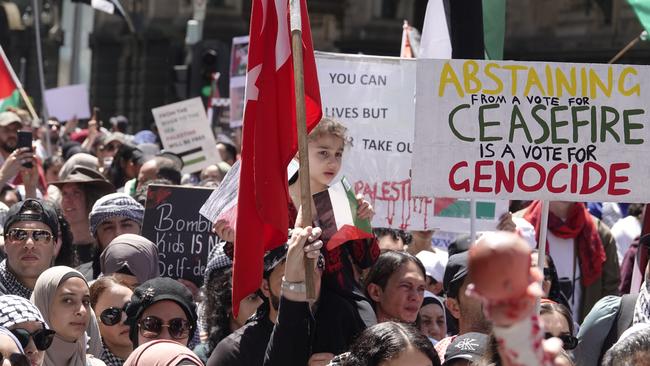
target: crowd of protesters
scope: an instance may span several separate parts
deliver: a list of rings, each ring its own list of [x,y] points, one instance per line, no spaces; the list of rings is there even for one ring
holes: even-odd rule
[[[503,215],[495,232],[481,234],[475,242],[462,234],[446,248],[432,247],[432,231],[410,231],[376,227],[371,239],[353,240],[328,251],[321,227],[289,227],[288,241],[265,254],[263,277],[259,290],[242,299],[234,316],[231,291],[235,229],[222,222],[213,223],[221,242],[210,251],[202,289],[188,282],[159,276],[158,246],[141,235],[147,188],[151,183],[217,187],[238,158],[239,146],[228,138],[217,138],[222,161],[193,174],[182,174],[183,160],[163,150],[157,132],[146,130],[133,134],[126,117],[111,117],[108,129],[92,119],[84,129],[75,121],[51,121],[38,128],[23,111],[0,112],[0,224],[3,256],[0,267],[0,364],[41,366],[84,365],[313,365],[646,365],[650,348],[650,300],[645,267],[638,264],[650,241],[640,235],[644,212],[642,204],[550,202],[546,252],[537,251],[542,211],[541,201],[511,203],[512,214]],[[309,136],[310,183],[313,194],[327,189],[340,171],[349,139],[342,124],[325,117]],[[294,178],[290,183],[290,222],[300,222],[299,185]],[[313,259],[316,300],[306,299],[305,257]],[[357,217],[370,220],[374,215],[372,204],[359,195]],[[33,149],[16,147],[18,130],[33,131]]]

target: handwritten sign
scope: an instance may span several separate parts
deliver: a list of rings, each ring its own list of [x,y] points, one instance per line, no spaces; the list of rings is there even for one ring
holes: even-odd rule
[[[425,230],[440,228],[451,231],[465,232],[469,231],[469,205],[467,201],[449,200],[434,200],[432,194],[417,196],[412,194],[410,172],[413,146],[415,77],[416,65],[415,60],[398,58],[317,53],[317,63],[324,115],[343,122],[353,143],[345,150],[341,172],[348,178],[356,193],[364,194],[374,207],[376,214],[371,225],[375,227],[389,227],[410,230]],[[477,230],[493,230],[500,214],[508,210],[505,202],[485,201],[479,206],[487,209],[477,222]]]
[[[219,241],[218,237],[212,233],[212,223],[199,214],[199,209],[214,190],[205,188],[157,185],[151,185],[148,189],[142,231],[142,235],[157,244],[159,254],[159,263],[162,276],[185,279],[190,280],[199,286],[203,285],[203,276],[207,263],[207,255]]]
[[[180,156],[184,163],[183,174],[197,172],[208,166],[221,161],[216,145],[215,139],[201,99],[199,97],[152,109],[153,114],[164,148]]]
[[[417,60],[416,124],[413,165],[413,192],[420,195],[441,195],[453,197],[487,197],[581,201],[645,202],[650,192],[647,181],[650,171],[650,126],[647,113],[650,103],[647,93],[650,68],[645,66],[475,61],[471,60]]]

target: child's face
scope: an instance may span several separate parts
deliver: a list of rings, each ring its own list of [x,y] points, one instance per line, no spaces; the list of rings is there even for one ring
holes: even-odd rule
[[[326,189],[338,173],[341,167],[342,157],[344,149],[344,141],[339,137],[327,134],[322,136],[315,140],[309,142],[309,155],[310,175],[312,187],[312,191],[317,192]]]

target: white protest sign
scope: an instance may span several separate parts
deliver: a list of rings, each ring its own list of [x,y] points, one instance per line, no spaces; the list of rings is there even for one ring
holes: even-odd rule
[[[243,36],[239,37],[234,37],[231,51],[230,74],[230,128],[241,127],[243,122],[243,115],[245,102],[244,99],[244,94],[246,83],[246,74],[248,62],[248,56],[249,36]]]
[[[317,53],[316,57],[324,115],[340,121],[347,127],[352,143],[345,151],[341,173],[347,177],[357,194],[362,193],[372,204],[376,213],[372,223],[373,227],[389,227],[407,230],[427,230],[442,227],[445,231],[469,232],[469,200],[437,199],[412,195],[409,171],[411,165],[414,122],[415,60],[396,58]],[[500,215],[507,210],[507,202],[486,200],[477,203],[477,230],[493,230]]]
[[[199,171],[208,166],[221,161],[213,134],[201,99],[195,98],[151,109],[153,114],[164,148],[180,156],[184,163],[183,173],[191,173]]]
[[[459,197],[593,201],[646,202],[650,194],[650,187],[647,183],[650,171],[650,130],[647,112],[650,106],[647,90],[650,86],[650,67],[644,66],[478,61],[472,60],[418,60],[418,68],[415,141],[412,178],[414,194]]]
[[[83,119],[90,118],[91,114],[90,110],[88,90],[86,85],[78,84],[45,90],[44,96],[48,111],[50,116],[55,117],[61,121],[68,121],[74,118]]]

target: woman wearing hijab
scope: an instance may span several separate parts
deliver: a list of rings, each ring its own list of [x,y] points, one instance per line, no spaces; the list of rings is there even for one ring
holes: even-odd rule
[[[40,311],[28,300],[22,297],[14,295],[5,295],[0,297],[0,326],[9,329],[20,342],[25,354],[29,359],[31,366],[41,366],[43,363],[45,352],[50,346],[54,337],[55,332],[48,327]]]
[[[139,235],[133,234],[123,234],[112,240],[104,250],[100,257],[100,266],[103,275],[113,275],[130,286],[135,287],[153,278],[159,277],[158,252],[157,246],[149,240]]]
[[[198,366],[204,366],[203,362],[188,348],[175,341],[169,340],[157,340],[145,343],[138,347],[128,358],[125,362],[123,366],[138,366],[142,365],[153,366],[175,366],[179,365]]]
[[[30,360],[24,355],[24,351],[19,340],[7,329],[3,327],[0,327],[0,365],[5,365],[5,360],[9,360],[9,364],[13,366],[30,366]]]
[[[434,340],[434,344],[447,336],[446,315],[443,300],[432,293],[428,291],[425,291],[424,299],[419,312],[419,318],[417,324],[417,326],[422,334]]]
[[[103,362],[86,354],[86,347],[88,340],[86,330],[93,314],[90,305],[90,296],[88,284],[81,273],[69,267],[57,266],[44,271],[37,280],[31,300],[41,312],[46,322],[56,333],[51,346],[47,349],[43,366],[59,366],[63,365],[74,366],[106,366]]]

